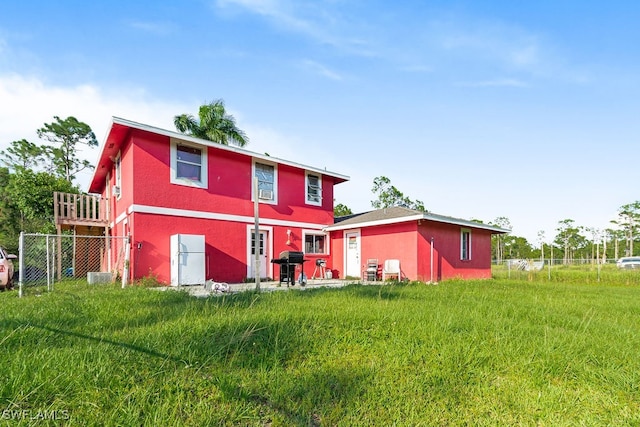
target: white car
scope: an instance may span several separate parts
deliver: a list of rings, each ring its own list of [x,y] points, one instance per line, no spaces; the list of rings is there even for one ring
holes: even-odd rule
[[[16,255],[8,254],[4,248],[0,247],[0,291],[7,289],[11,289],[13,286],[13,280],[14,268],[12,260],[17,259]]]
[[[618,260],[616,264],[618,268],[623,269],[640,269],[640,256],[635,256],[637,257],[623,257],[619,259]]]

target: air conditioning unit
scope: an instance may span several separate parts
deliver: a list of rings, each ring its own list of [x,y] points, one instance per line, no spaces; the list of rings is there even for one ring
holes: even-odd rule
[[[259,189],[258,194],[259,199],[266,200],[273,200],[273,191],[271,190]]]
[[[121,192],[120,187],[115,185],[114,184],[112,191],[113,195],[117,197],[120,196]]]

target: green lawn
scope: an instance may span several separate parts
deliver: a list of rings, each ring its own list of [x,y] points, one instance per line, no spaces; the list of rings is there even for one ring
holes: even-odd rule
[[[435,286],[421,284],[365,286],[256,294],[248,293],[199,300],[181,292],[161,292],[140,287],[90,286],[83,284],[56,284],[55,291],[37,296],[32,292],[20,300],[15,291],[0,294],[2,313],[0,328],[0,396],[1,424],[161,426],[246,425],[270,426],[439,425],[640,425],[640,287],[614,283],[568,284],[498,279],[472,282],[452,281]]]

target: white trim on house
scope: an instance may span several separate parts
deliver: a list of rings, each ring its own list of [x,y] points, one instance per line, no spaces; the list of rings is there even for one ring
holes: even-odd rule
[[[471,229],[467,228],[460,228],[460,259],[463,261],[470,261],[472,258],[472,233]],[[465,241],[465,234],[468,237]]]
[[[273,246],[274,242],[273,233],[273,227],[260,225],[259,228],[259,233],[264,232],[266,233],[266,238],[264,250],[266,255],[267,260],[265,266],[265,277],[273,277],[273,264],[269,261],[273,259]],[[254,271],[252,271],[253,262],[255,261],[255,255],[251,255],[251,237],[255,230],[255,224],[247,224],[246,240],[247,242],[246,254],[247,258],[247,277],[254,277]]]
[[[271,183],[273,188],[270,190],[266,190],[266,192],[271,192],[270,197],[262,197],[263,190],[259,188],[258,191],[259,192],[258,199],[259,203],[263,203],[277,205],[278,203],[278,164],[270,161],[259,161],[254,158],[252,161],[252,183],[251,187],[252,191],[252,196],[251,200],[254,201],[256,196],[254,193],[255,189],[253,183],[257,177],[256,172],[256,165],[259,164],[263,166],[273,167],[273,182]],[[259,179],[258,188],[260,185],[260,181]]]
[[[330,237],[328,233],[318,230],[308,230],[302,229],[302,237],[303,251],[305,254],[318,255],[323,255],[330,256]],[[312,252],[306,252],[306,237],[311,235],[316,236],[320,236],[324,237],[324,253]]]
[[[424,219],[424,215],[410,215],[412,216],[399,217],[373,221],[364,222],[355,224],[353,223],[342,225],[339,223],[326,227],[323,231],[333,231],[354,229],[354,227],[360,228],[361,227],[365,227],[383,225],[399,223],[419,220]]]
[[[224,214],[220,213],[159,207],[145,205],[131,204],[127,210],[128,214],[135,213],[143,213],[160,215],[184,217],[215,220],[228,221],[253,224],[255,220],[253,216],[247,216]],[[259,218],[260,226],[267,225],[302,228],[306,228],[320,231],[326,226],[321,224],[317,224],[301,222],[281,220],[268,218]]]
[[[112,230],[116,223],[117,224],[121,222],[127,218],[127,211],[122,212],[119,216],[115,218],[115,221],[111,223],[110,228],[112,228]]]
[[[352,228],[348,229],[343,229],[343,267],[344,271],[343,274],[343,278],[348,277],[346,276],[360,277],[361,257],[361,244],[362,240],[361,235],[361,228]],[[350,234],[355,234],[356,238],[357,252],[355,253],[356,259],[354,262],[355,267],[352,268],[357,268],[357,274],[353,275],[348,273],[352,273],[355,271],[347,271],[351,265],[348,260],[349,252],[348,254],[349,249],[348,246],[349,244],[347,236]]]

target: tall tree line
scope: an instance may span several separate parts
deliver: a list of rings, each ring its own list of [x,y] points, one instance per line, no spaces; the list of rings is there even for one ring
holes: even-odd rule
[[[0,233],[0,243],[13,252],[17,251],[19,232],[49,233],[56,231],[53,219],[53,192],[80,193],[79,187],[74,183],[77,172],[94,167],[86,160],[77,157],[83,146],[91,148],[98,145],[95,135],[88,125],[71,116],[64,119],[54,115],[54,121],[45,124],[37,131],[40,141],[34,142],[23,139],[11,142],[6,150],[0,151]]]
[[[578,262],[591,262],[611,260],[616,260],[623,256],[635,256],[640,255],[640,200],[621,206],[618,210],[618,218],[610,222],[612,227],[601,229],[579,225],[574,220],[569,218],[558,221],[552,241],[546,243],[544,231],[539,232],[537,245],[533,245],[524,238],[511,235],[494,235],[492,243],[492,256],[494,261],[499,263],[506,259],[522,258],[529,259],[547,259],[554,258],[557,262],[567,264]],[[492,224],[504,228],[511,228],[508,218],[499,216]]]

